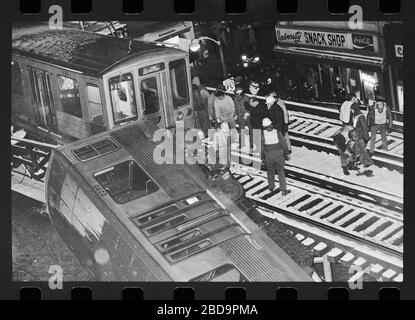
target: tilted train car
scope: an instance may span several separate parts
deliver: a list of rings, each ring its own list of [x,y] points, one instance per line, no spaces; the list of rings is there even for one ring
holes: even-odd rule
[[[144,122],[138,122],[119,127],[83,140],[68,144],[53,151],[46,181],[47,208],[52,222],[64,240],[83,264],[101,280],[138,281],[309,281],[309,276],[282,251],[232,200],[219,190],[208,185],[204,172],[196,165],[180,164],[157,164],[153,158],[153,151],[157,144],[152,141],[154,126]]]
[[[146,42],[127,40],[69,28],[53,30],[46,24],[36,25],[14,25],[12,31],[12,55],[11,59],[12,79],[12,124],[15,132],[20,130],[24,135],[16,135],[27,140],[18,139],[12,140],[12,150],[18,154],[11,159],[15,168],[23,163],[26,167],[23,172],[29,171],[31,178],[43,177],[45,173],[36,175],[32,173],[39,170],[39,164],[45,165],[43,154],[47,154],[47,144],[37,145],[35,141],[56,145],[60,145],[142,119],[152,121],[160,127],[170,127],[175,125],[176,120],[183,120],[186,127],[194,127],[193,106],[188,56],[186,52]],[[20,170],[13,173],[21,174]]]

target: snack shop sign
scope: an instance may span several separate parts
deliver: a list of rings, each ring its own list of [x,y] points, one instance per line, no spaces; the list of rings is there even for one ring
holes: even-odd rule
[[[318,46],[345,49],[352,49],[359,50],[374,51],[373,42],[373,37],[370,35],[362,35],[349,33],[327,32],[308,30],[302,30],[276,27],[276,34],[277,42],[281,43],[296,44]],[[362,43],[362,38],[364,38],[364,46],[360,44]]]

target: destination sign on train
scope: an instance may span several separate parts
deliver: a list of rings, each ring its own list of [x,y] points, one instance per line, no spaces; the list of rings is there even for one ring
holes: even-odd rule
[[[141,68],[139,68],[139,75],[141,76],[156,72],[160,71],[165,69],[165,67],[164,63],[158,63],[156,64],[155,64]]]

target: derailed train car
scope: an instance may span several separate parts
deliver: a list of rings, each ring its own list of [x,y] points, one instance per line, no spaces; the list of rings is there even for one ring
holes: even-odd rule
[[[143,122],[139,122],[114,129],[54,150],[46,181],[47,208],[52,222],[62,237],[81,262],[101,280],[140,281],[310,281],[309,276],[296,264],[224,193],[208,184],[205,174],[197,165],[177,164],[156,164],[153,159],[153,151],[157,144],[151,140],[154,128]]]

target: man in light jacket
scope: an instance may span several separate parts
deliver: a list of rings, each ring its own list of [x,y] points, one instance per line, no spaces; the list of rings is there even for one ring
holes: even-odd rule
[[[375,105],[369,106],[368,116],[367,116],[371,134],[370,141],[370,149],[369,153],[373,156],[375,145],[377,132],[379,131],[381,136],[382,142],[382,146],[383,150],[388,151],[387,134],[387,130],[390,131],[392,130],[392,122],[393,124],[392,115],[389,106],[387,105],[384,97],[378,95],[374,104]]]
[[[263,145],[262,149],[264,161],[266,165],[267,169],[267,175],[269,187],[269,191],[273,191],[275,187],[275,171],[277,171],[280,188],[282,196],[285,196],[291,191],[287,189],[286,183],[285,172],[284,173],[285,160],[289,160],[290,158],[285,140],[280,132],[276,129],[274,129],[271,120],[268,118],[264,118],[262,122],[263,128],[263,136],[262,134]]]
[[[225,94],[224,90],[216,90],[215,95],[214,103],[213,103],[215,114],[216,120],[220,123],[224,122],[228,123],[230,128],[235,128],[235,110],[234,103],[231,97]]]

